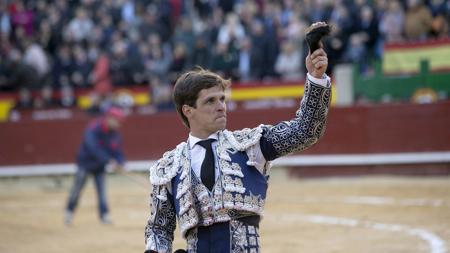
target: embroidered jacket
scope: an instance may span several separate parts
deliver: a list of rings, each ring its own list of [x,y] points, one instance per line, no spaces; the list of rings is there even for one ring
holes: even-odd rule
[[[331,96],[330,81],[327,77],[327,87],[314,83],[308,78],[305,87],[305,93],[295,117],[289,121],[284,121],[273,126],[267,125],[261,125],[252,129],[245,129],[232,132],[227,130],[219,131],[216,151],[220,173],[211,192],[203,185],[191,168],[189,154],[189,145],[185,142],[178,145],[175,149],[165,153],[161,159],[150,169],[150,180],[152,184],[152,189],[150,197],[151,207],[151,213],[145,230],[146,250],[151,250],[159,252],[171,252],[177,216],[178,217],[181,234],[188,242],[188,252],[196,252],[194,235],[198,226],[208,226],[229,221],[231,225],[240,218],[253,215],[262,216],[266,196],[268,173],[271,164],[267,162],[262,172],[255,168],[256,162],[251,148],[258,144],[266,161],[271,161],[286,154],[305,149],[317,142],[324,132]],[[232,242],[231,248],[241,247],[237,252],[258,252],[257,243],[253,249],[247,240],[239,240]],[[259,240],[257,235],[253,241]],[[252,232],[256,229],[251,227]]]

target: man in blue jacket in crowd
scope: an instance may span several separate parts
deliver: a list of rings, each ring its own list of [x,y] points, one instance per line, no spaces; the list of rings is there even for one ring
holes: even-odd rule
[[[77,171],[75,177],[74,184],[71,190],[65,213],[65,221],[66,225],[72,224],[73,214],[78,202],[79,197],[89,175],[93,175],[98,197],[99,216],[102,223],[106,224],[110,224],[111,220],[108,214],[109,213],[105,190],[105,171],[107,167],[115,171],[121,170],[124,163],[124,157],[122,149],[122,142],[121,137],[118,131],[122,124],[124,119],[124,114],[122,110],[112,106],[103,116],[91,122],[86,129],[84,133],[83,138],[77,157]]]

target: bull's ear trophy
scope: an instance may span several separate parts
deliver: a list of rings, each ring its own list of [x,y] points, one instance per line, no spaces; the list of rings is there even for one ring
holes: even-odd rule
[[[330,34],[331,30],[331,26],[328,24],[324,22],[318,22],[311,25],[311,26],[306,29],[306,41],[310,50],[311,53],[320,48],[320,42],[323,37]]]

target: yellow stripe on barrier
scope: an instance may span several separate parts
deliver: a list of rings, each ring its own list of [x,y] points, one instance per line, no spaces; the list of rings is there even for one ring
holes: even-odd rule
[[[12,99],[7,99],[3,100],[0,100],[0,122],[3,122],[8,120],[10,110],[14,107],[15,103],[16,102]]]
[[[150,103],[151,101],[150,95],[146,92],[135,92],[130,94],[133,96],[134,104],[138,106],[146,105]],[[77,104],[79,108],[83,109],[87,109],[88,108],[92,105],[92,101],[90,97],[87,95],[80,95],[77,100]]]
[[[92,102],[89,96],[87,95],[82,95],[78,97],[77,102],[78,107],[82,109],[86,109],[90,107],[92,104]]]
[[[285,86],[274,86],[260,87],[262,86],[254,87],[232,89],[226,93],[229,99],[235,101],[256,100],[260,99],[291,98],[299,98],[303,96],[304,92],[304,85],[289,85]],[[146,92],[133,92],[132,95],[134,100],[134,104],[140,106],[149,104],[151,101],[151,96]],[[89,108],[91,106],[92,102],[89,96],[85,95],[78,96],[78,107],[85,109]],[[332,85],[332,104],[334,104],[335,96],[335,89]]]
[[[264,87],[241,88],[237,89],[232,89],[231,92],[230,99],[236,101],[252,100],[261,99],[287,98],[298,98],[304,95],[304,85],[292,85],[290,86]],[[333,84],[332,89],[332,97],[331,104],[335,104],[336,94],[336,90]]]
[[[133,95],[135,104],[138,105],[143,106],[141,105],[146,105],[150,104],[151,100],[151,99],[150,95],[146,92],[141,92],[143,93],[134,93]]]
[[[266,87],[257,87],[247,88],[231,89],[231,100],[237,101],[248,100],[260,99],[277,98],[293,98],[303,96],[304,90],[304,86],[297,85],[293,86],[288,86]]]

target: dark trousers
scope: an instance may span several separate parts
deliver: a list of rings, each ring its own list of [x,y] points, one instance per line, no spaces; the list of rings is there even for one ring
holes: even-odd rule
[[[78,203],[79,198],[87,180],[89,174],[93,175],[96,189],[97,191],[98,203],[98,207],[100,218],[101,218],[108,213],[108,207],[105,190],[105,174],[103,171],[99,172],[90,172],[82,168],[78,168],[77,173],[76,171],[75,177],[74,184],[71,190],[66,210],[73,212],[76,208]]]

